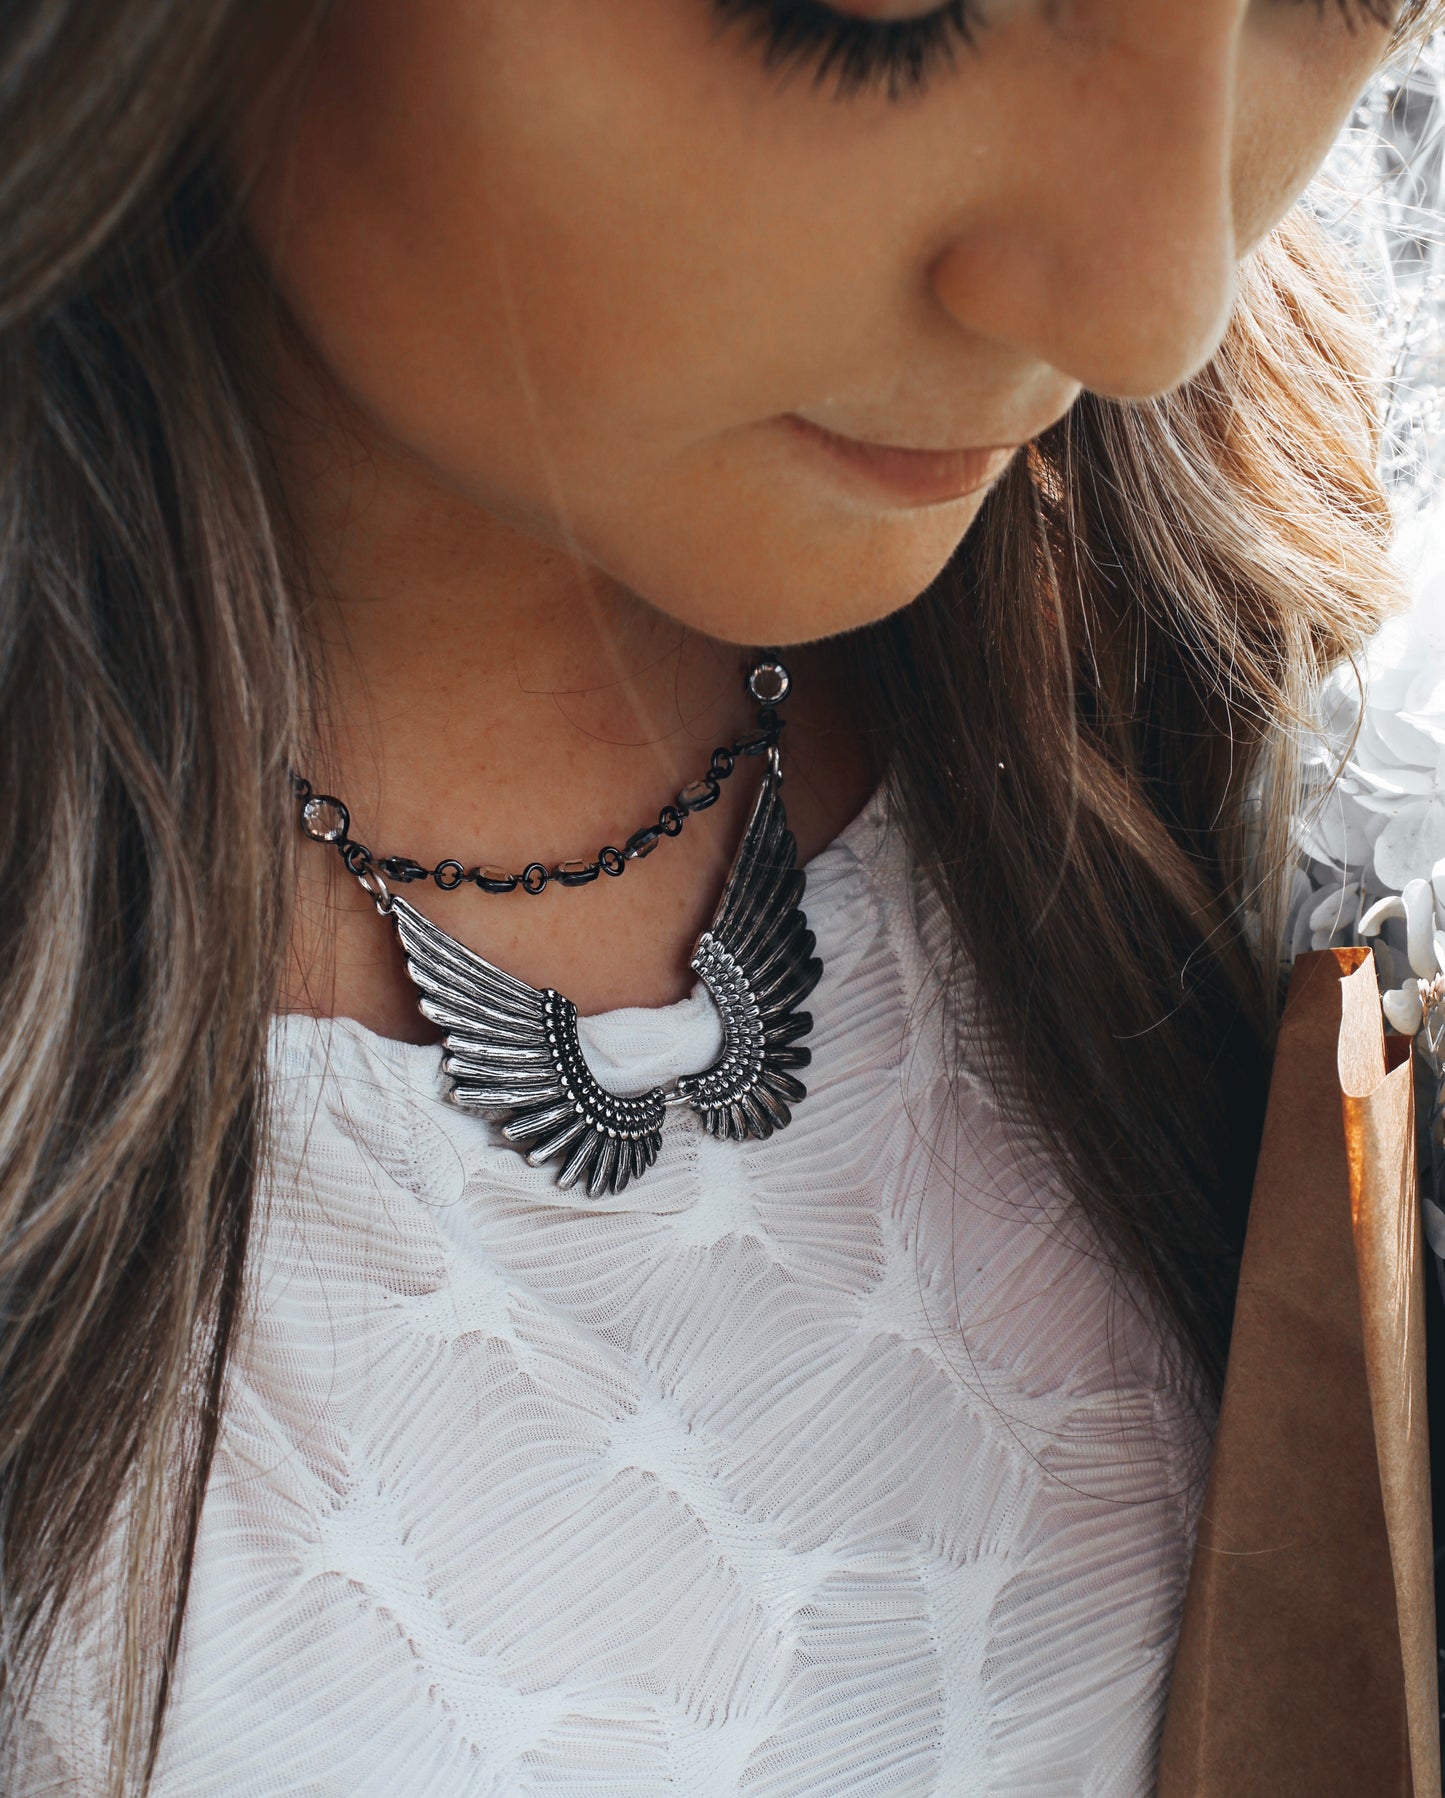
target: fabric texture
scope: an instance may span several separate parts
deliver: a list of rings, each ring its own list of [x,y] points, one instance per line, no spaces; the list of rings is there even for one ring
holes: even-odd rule
[[[673,1110],[657,1167],[619,1197],[579,1202],[504,1146],[495,1128],[447,1104],[439,1050],[381,1040],[351,1021],[277,1020],[271,1049],[277,1118],[219,1454],[206,1506],[156,1798],[581,1798],[1143,1794],[1150,1791],[1207,1447],[1204,1429],[1162,1351],[1040,1163],[1010,1139],[980,1078],[948,1076],[934,923],[920,913],[903,850],[878,800],[810,868],[806,907],[824,959],[807,1096],[789,1129],[766,1143],[717,1142]],[[103,1632],[95,1620],[50,1671],[22,1737],[17,1793],[91,1792],[101,1784]],[[634,1090],[709,1060],[719,1034],[702,992],[677,1005],[584,1020],[585,1051],[603,1082]]]

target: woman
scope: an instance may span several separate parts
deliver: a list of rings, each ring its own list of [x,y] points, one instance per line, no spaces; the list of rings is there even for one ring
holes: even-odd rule
[[[24,0],[2,30],[5,881],[3,1488],[9,1790],[279,1793],[1147,1791],[1234,1299],[1265,1090],[1291,772],[1285,726],[1323,668],[1357,648],[1392,600],[1368,342],[1344,275],[1295,201],[1365,81],[1427,13],[1374,0],[948,0],[351,0],[316,6]]]

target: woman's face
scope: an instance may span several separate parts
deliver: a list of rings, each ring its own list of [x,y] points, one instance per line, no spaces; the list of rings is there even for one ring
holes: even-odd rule
[[[282,117],[256,118],[245,153],[265,163],[250,200],[250,220],[293,316],[381,455],[509,528],[580,559],[687,625],[736,641],[803,641],[877,618],[919,594],[957,546],[1012,451],[1063,415],[1082,387],[1126,398],[1161,393],[1199,368],[1218,345],[1231,305],[1235,267],[1298,195],[1387,45],[1387,28],[1355,0],[854,0],[478,0],[336,0],[300,101]]]

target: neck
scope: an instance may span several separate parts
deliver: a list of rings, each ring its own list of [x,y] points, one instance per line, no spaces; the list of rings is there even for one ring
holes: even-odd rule
[[[619,844],[704,771],[711,749],[750,726],[745,650],[685,629],[561,547],[453,491],[356,420],[308,403],[304,430],[292,406],[275,434],[284,488],[308,569],[320,709],[306,773],[314,786],[344,799],[355,836],[381,854],[509,867],[594,857],[603,844]],[[762,771],[752,762],[725,785],[723,799],[619,879],[532,896],[412,886],[406,896],[459,940],[528,981],[565,990],[583,1012],[671,1002],[691,989],[690,947],[709,919]],[[425,1041],[436,1034],[420,1015],[391,932],[333,854],[304,843],[284,1009],[354,1017],[384,1035]],[[816,853],[859,808],[872,782],[823,651],[789,651],[796,680],[784,737],[787,805],[802,859]]]

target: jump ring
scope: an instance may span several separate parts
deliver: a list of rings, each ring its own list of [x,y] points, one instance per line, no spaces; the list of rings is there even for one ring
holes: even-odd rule
[[[393,909],[393,897],[375,866],[368,864],[362,871],[355,872],[358,883],[372,899],[379,913],[384,916],[389,914]]]

